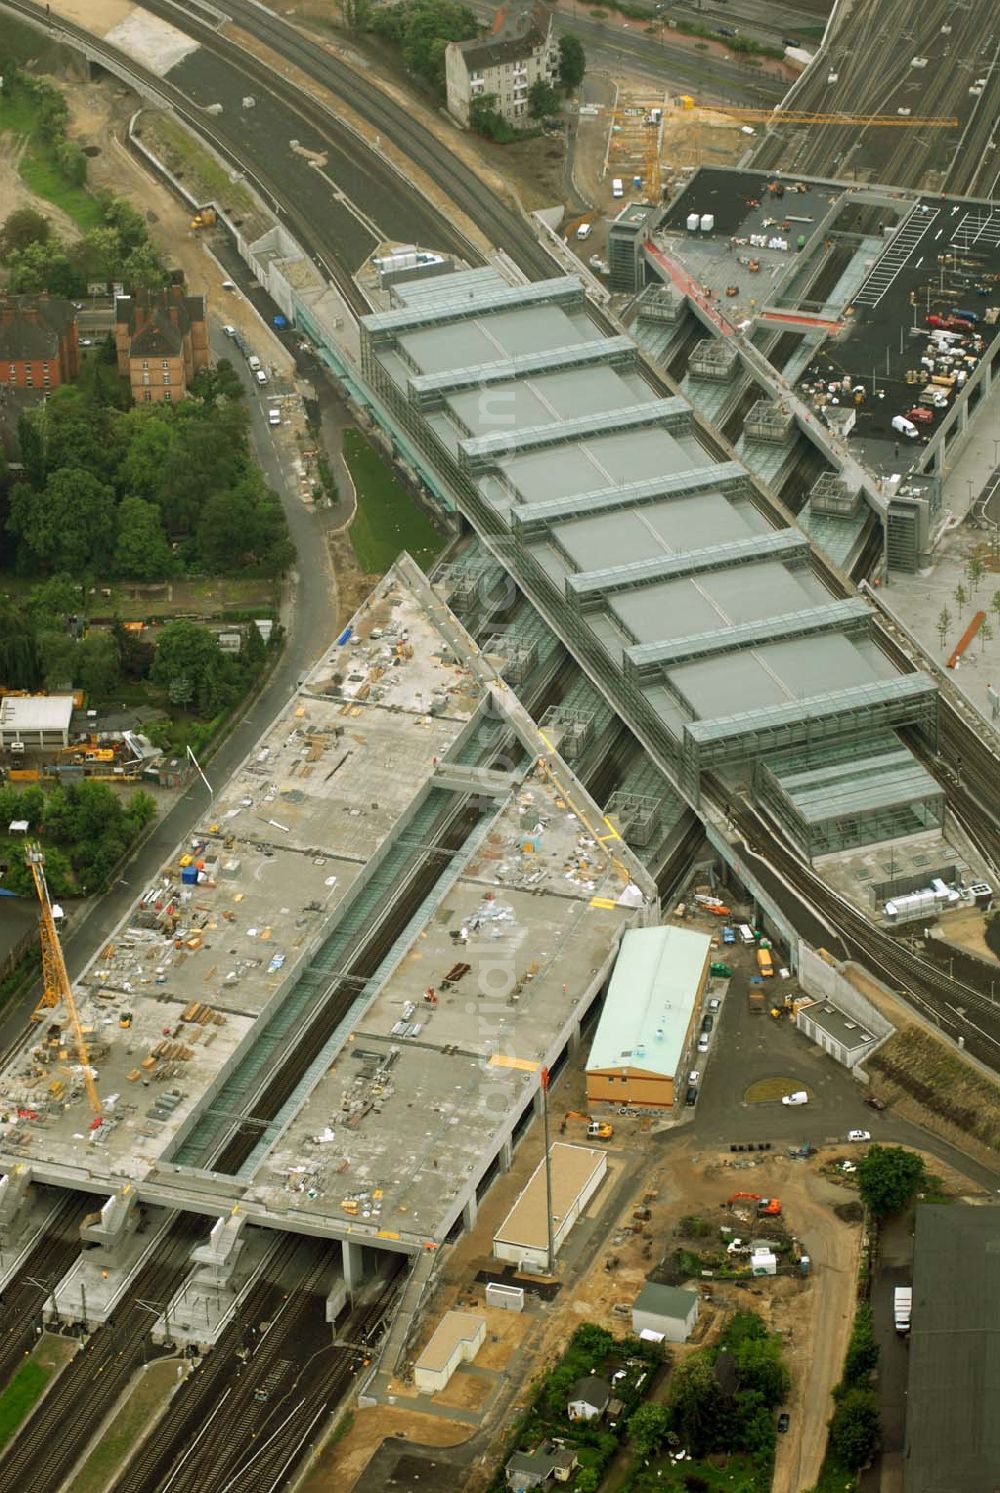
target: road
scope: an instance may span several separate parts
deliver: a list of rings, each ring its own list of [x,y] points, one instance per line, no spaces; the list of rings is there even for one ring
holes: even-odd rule
[[[555,33],[573,33],[585,46],[589,71],[647,76],[658,91],[684,89],[696,93],[700,101],[735,102],[765,108],[779,103],[789,84],[772,59],[763,59],[760,68],[739,60],[736,56],[704,55],[657,20],[657,34],[648,36],[641,20],[624,21],[613,13],[607,21],[594,20],[587,9],[571,0],[571,8],[560,7],[553,11]],[[486,24],[491,22],[498,7],[489,0],[474,0],[470,7]],[[678,6],[677,15],[690,16],[690,12]],[[767,34],[767,40],[774,41],[773,27]],[[748,34],[756,34],[752,26]]]
[[[799,111],[896,114],[909,109],[914,115],[959,117],[962,130],[906,128],[879,129],[836,124],[796,128],[784,127],[770,131],[755,153],[754,164],[766,170],[841,177],[930,190],[969,191],[980,180],[983,155],[1000,107],[1000,73],[997,68],[1000,24],[993,0],[967,0],[961,5],[939,0],[916,6],[908,0],[858,0],[840,7],[824,57],[807,74],[793,101]],[[969,88],[979,76],[988,79],[981,97],[970,95]],[[923,66],[913,67],[913,59],[927,59]]]
[[[298,680],[334,638],[337,621],[337,593],[324,531],[324,516],[309,511],[300,499],[291,477],[286,481],[287,459],[282,456],[276,434],[267,424],[266,401],[259,398],[256,385],[251,385],[249,371],[216,321],[211,330],[212,353],[230,357],[247,387],[251,419],[251,441],[268,483],[280,495],[297,554],[283,609],[288,634],[285,648],[271,676],[207,767],[209,781],[222,784],[293,692]],[[104,944],[125,912],[203,813],[209,796],[203,782],[195,776],[126,868],[123,879],[73,921],[64,942],[70,976],[76,978],[95,950]],[[7,1011],[0,1033],[0,1050],[4,1050],[23,1033],[30,1002]]]

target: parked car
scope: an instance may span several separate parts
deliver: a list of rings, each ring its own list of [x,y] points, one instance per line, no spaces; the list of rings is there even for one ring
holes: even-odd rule
[[[710,1012],[714,1013],[719,1011],[721,1007],[721,999],[714,997],[708,1001],[708,1008]]]
[[[709,1038],[706,1033],[702,1033],[698,1038],[697,1049],[698,1052],[704,1054],[708,1052],[709,1048]]]
[[[724,944],[735,944],[737,941],[736,931],[731,927],[725,925],[722,930],[722,939]]]
[[[280,426],[282,422],[281,413],[279,409],[273,407],[268,410],[268,424],[273,427]]]
[[[932,410],[922,406],[916,406],[908,411],[906,418],[910,421],[925,424],[933,423],[934,416]]]
[[[691,1070],[688,1076],[688,1085],[697,1085],[700,1080],[700,1070]]]
[[[779,1433],[785,1433],[789,1430],[790,1416],[788,1412],[782,1412],[779,1416],[777,1424],[777,1429]]]
[[[686,1093],[685,1103],[687,1107],[695,1107],[697,1096],[697,1089],[693,1086],[688,1086]]]
[[[714,1026],[714,1016],[710,1014],[705,1014],[702,1019],[701,1028],[702,1032],[706,1033],[710,1033]]]
[[[225,324],[222,329],[225,335],[230,338],[234,338],[236,335],[236,329],[233,325]]]
[[[262,386],[267,384],[268,380],[267,375],[263,370],[259,369],[255,371],[254,377],[257,383]]]
[[[729,965],[722,961],[713,961],[710,967],[710,973],[713,977],[720,978],[731,978],[733,971]]]
[[[878,1097],[872,1094],[864,1095],[864,1103],[876,1111],[882,1111],[887,1107],[885,1101]]]
[[[807,1104],[808,1100],[808,1095],[806,1091],[795,1091],[782,1097],[781,1103],[786,1106],[799,1106]]]
[[[849,1142],[855,1142],[862,1143],[871,1141],[871,1132],[861,1129],[850,1129],[847,1138]]]

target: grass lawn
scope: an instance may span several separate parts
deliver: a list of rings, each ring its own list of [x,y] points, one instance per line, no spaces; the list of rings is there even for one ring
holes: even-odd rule
[[[797,1080],[776,1077],[759,1081],[753,1084],[744,1093],[744,1103],[779,1103],[784,1095],[800,1091],[804,1086]]]
[[[768,1493],[771,1483],[771,1473],[759,1474],[748,1456],[734,1455],[726,1457],[719,1456],[712,1461],[672,1463],[667,1456],[654,1463],[642,1474],[635,1484],[636,1493],[649,1493],[653,1490],[669,1493],[673,1490],[685,1490],[685,1480],[693,1474],[703,1479],[706,1489],[713,1493]]]
[[[349,529],[350,540],[360,567],[366,573],[381,576],[388,570],[400,551],[406,549],[421,568],[427,569],[446,542],[423,511],[398,482],[389,466],[359,431],[347,430],[344,436],[344,457],[357,491],[357,514]]]
[[[46,1333],[42,1337],[30,1357],[24,1362],[0,1396],[0,1448],[6,1445],[37,1403],[50,1379],[75,1353],[79,1346],[78,1342]]]
[[[17,91],[13,96],[0,96],[0,133],[9,132],[27,138],[28,143],[20,162],[19,174],[31,192],[63,210],[83,232],[102,225],[104,217],[98,204],[85,189],[69,185],[57,167],[54,149],[35,135],[37,122],[31,99]]]
[[[171,1391],[178,1382],[176,1360],[153,1363],[138,1377],[127,1399],[80,1469],[73,1477],[73,1493],[103,1493],[143,1435],[166,1409]]]

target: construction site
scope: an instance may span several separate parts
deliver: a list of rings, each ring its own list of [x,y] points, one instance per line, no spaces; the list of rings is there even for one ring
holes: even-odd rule
[[[541,1070],[558,1064],[602,990],[624,929],[649,918],[657,903],[652,881],[413,564],[403,558],[321,660],[234,776],[205,806],[197,829],[139,895],[129,915],[71,988],[61,958],[39,850],[28,848],[42,910],[47,979],[35,1023],[0,1075],[4,1121],[0,1165],[21,1180],[7,1189],[6,1238],[19,1230],[12,1198],[30,1179],[112,1198],[125,1186],[129,1206],[114,1209],[121,1231],[135,1226],[135,1206],[178,1209],[408,1253],[434,1248],[476,1213],[477,1201],[537,1106]],[[286,1064],[282,1047],[308,1027],[312,1044]]]

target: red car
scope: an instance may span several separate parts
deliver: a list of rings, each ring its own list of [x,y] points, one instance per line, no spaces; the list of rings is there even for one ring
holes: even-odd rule
[[[923,424],[928,424],[933,423],[933,411],[923,406],[917,406],[909,411],[906,418],[912,421]]]

